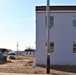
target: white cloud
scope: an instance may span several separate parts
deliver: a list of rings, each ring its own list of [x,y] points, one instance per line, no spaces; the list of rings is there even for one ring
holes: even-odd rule
[[[10,21],[0,22],[0,24],[4,24],[13,23],[21,22],[25,21],[34,20],[34,18],[28,18],[26,19],[16,20]]]

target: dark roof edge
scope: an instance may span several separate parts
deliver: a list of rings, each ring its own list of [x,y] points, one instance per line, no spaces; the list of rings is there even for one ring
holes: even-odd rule
[[[35,50],[25,50],[25,52],[29,51],[30,52],[37,51]]]
[[[50,10],[76,10],[76,6],[50,6]],[[36,11],[46,11],[46,6],[36,6]]]

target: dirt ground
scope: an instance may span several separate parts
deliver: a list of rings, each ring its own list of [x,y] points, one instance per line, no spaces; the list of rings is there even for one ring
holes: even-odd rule
[[[18,58],[17,56],[15,60],[9,59],[8,58],[7,62],[0,62],[0,73],[12,73],[10,74],[14,73],[18,73],[21,74],[19,73],[30,74],[46,74],[46,68],[45,67],[35,66],[34,67],[34,63],[36,59],[34,57],[30,57],[18,56]],[[53,69],[55,68],[53,66],[51,70],[50,68],[50,73],[53,75],[76,75],[74,71],[74,73],[72,72],[67,72],[63,71],[65,70],[61,71],[57,69]],[[68,67],[67,70],[69,69]],[[75,69],[76,71],[76,68]]]

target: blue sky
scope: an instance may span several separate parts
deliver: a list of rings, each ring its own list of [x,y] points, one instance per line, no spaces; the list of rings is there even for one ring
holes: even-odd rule
[[[31,48],[35,48],[35,43],[36,37],[35,39],[36,31],[35,16],[35,6],[41,6],[46,5],[46,1],[48,0],[0,0],[0,47],[3,48],[7,48],[11,49],[16,50],[16,44],[18,41],[19,45],[19,50],[24,50],[24,49],[29,47],[30,46]],[[50,5],[76,5],[76,0],[50,0]]]

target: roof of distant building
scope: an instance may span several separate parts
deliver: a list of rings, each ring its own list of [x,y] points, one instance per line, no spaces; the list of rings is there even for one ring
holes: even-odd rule
[[[37,50],[33,49],[25,49],[25,52],[35,52]]]
[[[0,51],[5,52],[6,51],[10,51],[8,49],[4,48],[0,48]]]

